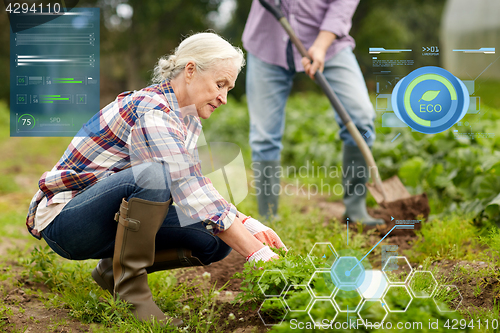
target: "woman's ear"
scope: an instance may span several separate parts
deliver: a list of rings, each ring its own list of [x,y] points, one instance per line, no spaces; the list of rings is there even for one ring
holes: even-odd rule
[[[184,73],[186,82],[189,83],[192,79],[193,78],[196,71],[196,66],[194,62],[190,61],[186,64]]]

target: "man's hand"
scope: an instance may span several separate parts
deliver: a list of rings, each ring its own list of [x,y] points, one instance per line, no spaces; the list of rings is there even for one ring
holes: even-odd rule
[[[277,248],[284,248],[286,252],[288,250],[277,234],[271,229],[255,219],[249,217],[244,220],[243,225],[250,233],[262,243]]]
[[[336,35],[328,31],[321,30],[312,46],[309,48],[308,53],[311,58],[313,62],[311,63],[309,59],[304,56],[301,61],[307,75],[309,75],[313,80],[315,74],[317,70],[323,72],[325,61],[326,52],[336,38]]]
[[[327,52],[320,47],[317,47],[314,45],[309,48],[308,53],[311,58],[314,61],[311,63],[308,58],[304,57],[302,59],[302,65],[304,66],[305,72],[308,75],[314,80],[314,75],[318,69],[323,73],[325,60],[326,53]]]

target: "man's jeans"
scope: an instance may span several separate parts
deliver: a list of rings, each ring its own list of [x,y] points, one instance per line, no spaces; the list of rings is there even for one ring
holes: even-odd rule
[[[76,260],[108,258],[113,256],[117,224],[114,220],[115,213],[118,211],[123,198],[127,199],[136,198],[158,202],[166,202],[170,197],[170,191],[164,179],[169,179],[163,164],[157,163],[145,163],[119,172],[101,180],[78,193],[64,208],[58,216],[41,232],[42,236],[53,250],[64,258]],[[168,214],[156,236],[156,251],[177,248],[186,248],[191,250],[194,256],[200,259],[203,263],[207,264],[221,260],[230,253],[231,248],[210,232],[199,222],[181,227],[178,214],[182,214],[179,208],[171,205]]]
[[[289,70],[282,67],[265,63],[248,52],[246,84],[247,97],[250,116],[250,143],[252,150],[252,161],[271,161],[280,160],[280,155],[282,148],[281,140],[284,132],[285,118],[284,110],[286,102],[291,90],[294,77],[296,73],[294,69]],[[363,77],[356,59],[351,49],[347,47],[325,63],[324,74],[328,82],[337,95],[362,135],[364,134],[367,143],[370,147],[375,139],[374,126],[375,113],[369,97]],[[355,142],[336,113],[336,120],[340,127],[340,136],[345,145],[356,146]],[[315,112],[315,110],[304,110],[304,112]]]

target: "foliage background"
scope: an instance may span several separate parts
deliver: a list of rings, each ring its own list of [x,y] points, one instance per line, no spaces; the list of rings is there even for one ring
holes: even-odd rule
[[[169,54],[178,44],[183,36],[187,36],[195,32],[213,29],[234,44],[242,47],[241,37],[251,4],[250,0],[234,1],[234,14],[226,26],[220,27],[218,22],[228,18],[215,15],[224,0],[183,0],[155,1],[125,0],[79,0],[78,7],[101,7],[101,106],[107,105],[119,93],[126,90],[140,89],[148,83],[151,77],[151,71],[157,59],[165,54]],[[369,73],[371,58],[367,51],[369,46],[380,45],[387,47],[399,47],[403,45],[413,48],[417,48],[424,43],[438,44],[438,34],[441,16],[445,0],[362,0],[353,18],[351,34],[356,40],[357,44],[355,52],[368,82],[369,88],[373,87],[374,78]],[[0,98],[8,102],[9,98],[9,27],[8,16],[2,11],[0,19],[0,72],[4,79],[0,83]],[[319,90],[307,77],[300,76],[294,86],[295,91]],[[116,7],[124,2],[133,8],[133,16],[129,20],[118,17]],[[245,74],[241,74],[232,94],[240,99],[244,93]],[[431,59],[429,65],[439,65],[436,59]]]

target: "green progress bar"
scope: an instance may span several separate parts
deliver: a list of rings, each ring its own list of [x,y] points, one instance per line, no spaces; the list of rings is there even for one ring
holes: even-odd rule
[[[69,100],[69,98],[50,98],[49,100],[51,101],[58,100]]]
[[[54,83],[82,83],[82,81],[62,81],[60,82],[54,81]]]
[[[53,103],[53,101],[42,101],[39,103]]]
[[[59,95],[40,95],[40,97],[44,98],[49,97],[62,97]]]

